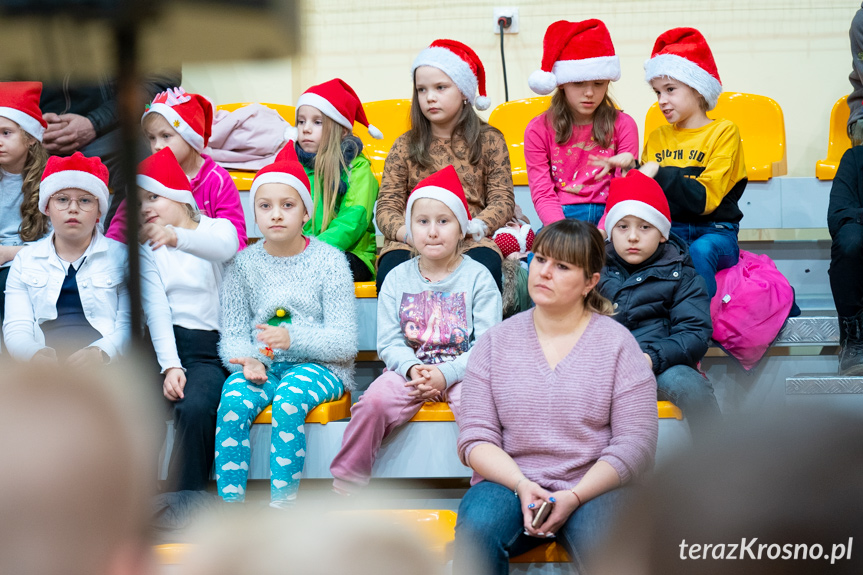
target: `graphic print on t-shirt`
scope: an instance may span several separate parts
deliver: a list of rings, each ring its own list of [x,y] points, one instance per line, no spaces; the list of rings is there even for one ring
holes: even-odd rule
[[[464,292],[453,293],[428,291],[417,294],[403,293],[399,309],[400,327],[406,343],[416,351],[417,358],[425,364],[436,364],[452,360],[469,349],[466,297]]]

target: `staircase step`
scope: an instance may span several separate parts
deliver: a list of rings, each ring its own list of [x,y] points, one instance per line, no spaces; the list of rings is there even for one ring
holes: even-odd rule
[[[787,346],[820,345],[839,345],[839,331],[838,318],[834,316],[801,316],[799,317],[789,318],[785,326],[778,337],[774,345]]]
[[[833,394],[863,394],[863,377],[840,376],[836,374],[799,374],[792,377],[786,378],[786,395],[810,395]]]

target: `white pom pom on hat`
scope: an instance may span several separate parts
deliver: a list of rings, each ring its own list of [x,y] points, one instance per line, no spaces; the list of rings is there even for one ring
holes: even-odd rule
[[[540,95],[547,95],[554,91],[558,84],[556,76],[551,72],[546,72],[541,70],[537,70],[529,75],[528,83],[531,90]]]
[[[383,139],[384,136],[382,132],[376,127],[370,124],[369,123],[368,128],[369,134],[375,139]]]

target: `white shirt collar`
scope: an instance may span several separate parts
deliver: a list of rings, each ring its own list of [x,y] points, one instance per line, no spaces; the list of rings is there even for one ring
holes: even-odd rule
[[[57,253],[53,241],[53,234],[50,241],[50,246],[51,258],[61,265],[66,273],[68,274],[70,265],[77,271],[80,267],[86,257],[92,253],[95,242],[95,236],[91,240],[83,255],[81,256],[73,262],[68,262],[62,259]]]

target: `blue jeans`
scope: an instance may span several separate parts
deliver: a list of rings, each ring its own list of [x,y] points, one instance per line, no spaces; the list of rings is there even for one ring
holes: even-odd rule
[[[708,294],[711,298],[715,295],[717,288],[715,277],[716,272],[736,265],[739,259],[739,248],[737,240],[739,225],[730,223],[715,222],[702,224],[673,223],[671,230],[688,244],[694,267],[699,275],[703,277],[707,285]]]
[[[453,564],[453,575],[472,574],[505,575],[509,573],[509,557],[515,557],[549,540],[524,535],[523,516],[519,499],[510,489],[490,481],[482,481],[469,489],[460,503],[457,520]],[[595,550],[610,530],[612,520],[622,509],[627,497],[628,488],[619,488],[601,495],[585,503],[574,512],[556,535],[558,543],[564,546],[579,573],[585,573],[584,561],[585,554]]]
[[[606,208],[605,204],[584,203],[582,204],[568,204],[562,206],[563,212],[566,219],[575,219],[590,222],[597,226]]]
[[[676,365],[666,370],[657,376],[658,397],[662,400],[671,401],[683,411],[689,425],[694,441],[702,441],[709,438],[708,431],[713,424],[717,423],[721,416],[720,410],[714,394],[713,386],[708,379],[696,370],[686,365]]]

